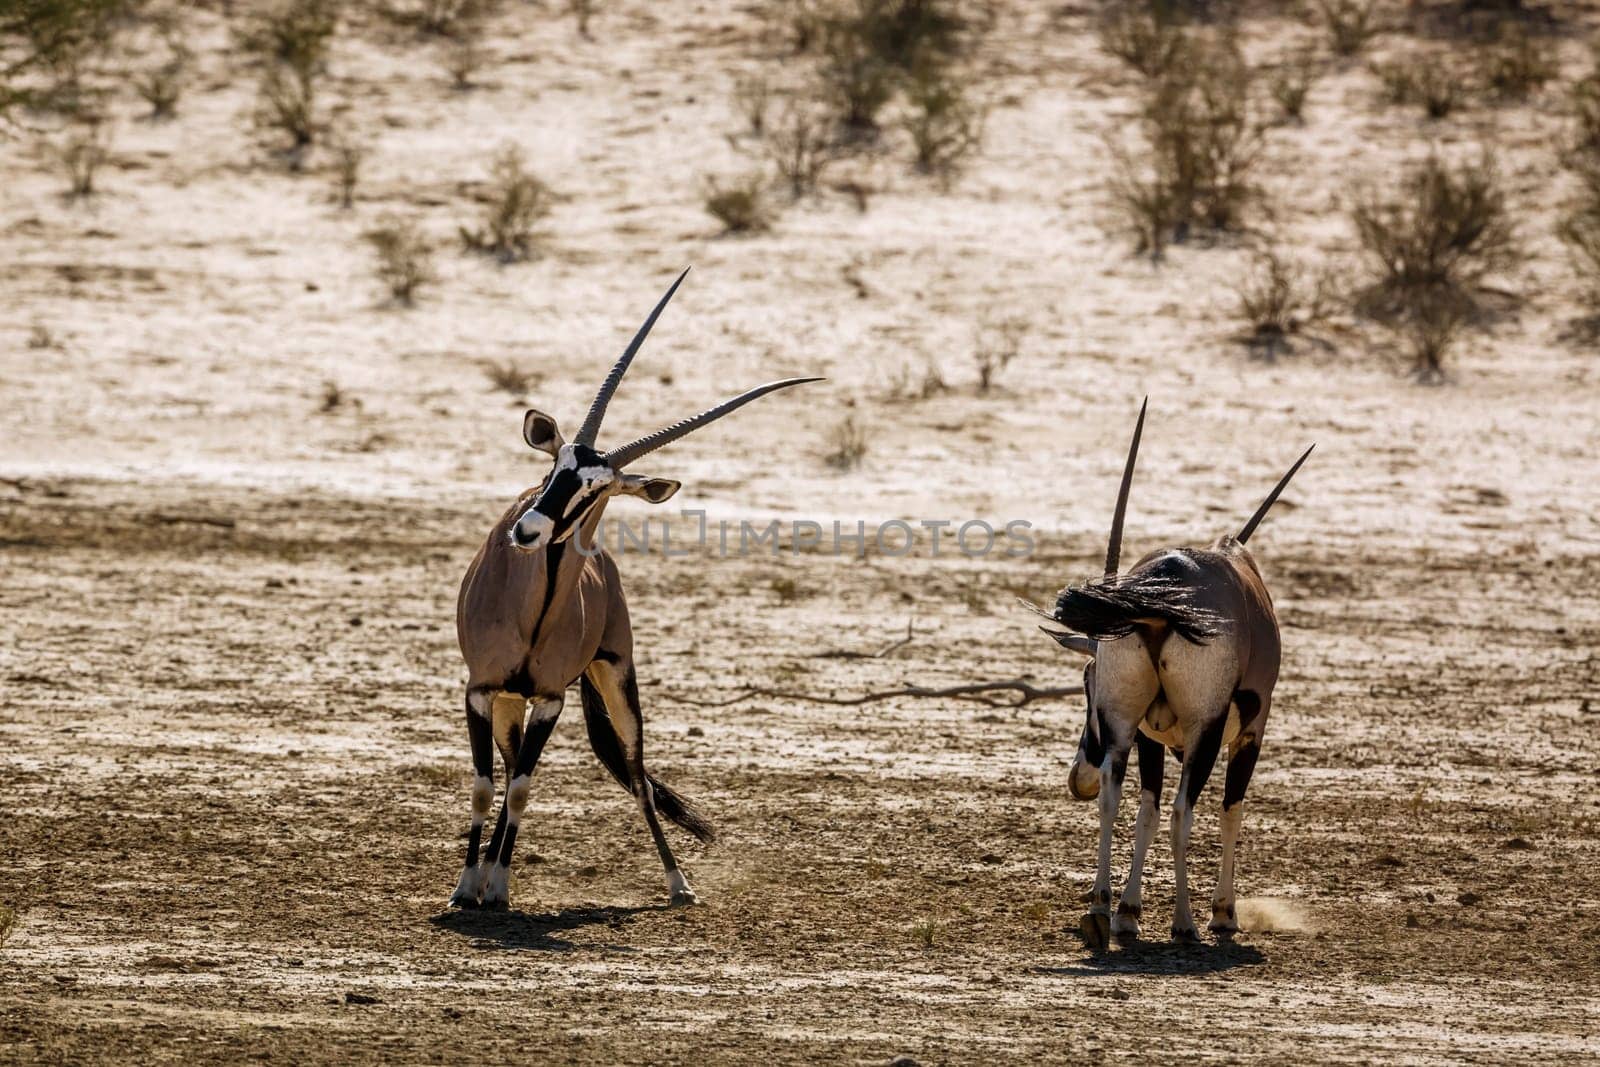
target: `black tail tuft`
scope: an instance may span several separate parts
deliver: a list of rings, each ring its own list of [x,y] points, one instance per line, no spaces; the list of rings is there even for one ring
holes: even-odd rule
[[[630,778],[622,748],[600,694],[586,677],[580,677],[580,691],[587,730],[593,751],[614,778],[631,792]],[[652,787],[657,811],[704,843],[715,842],[715,832],[708,820],[686,799],[654,777],[646,774]]]
[[[705,844],[715,843],[716,835],[711,824],[688,800],[653,776],[649,776],[658,812]]]
[[[1162,621],[1190,642],[1201,644],[1220,633],[1221,621],[1214,613],[1195,604],[1191,586],[1163,575],[1136,571],[1123,576],[1098,579],[1081,586],[1071,586],[1062,591],[1057,600],[1054,617],[1070,629],[1099,640],[1115,639],[1131,633],[1142,623]]]

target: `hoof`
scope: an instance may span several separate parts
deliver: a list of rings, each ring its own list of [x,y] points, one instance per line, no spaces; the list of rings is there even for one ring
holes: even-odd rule
[[[673,869],[667,873],[667,885],[670,903],[674,907],[697,905],[699,900],[687,881],[681,870]]]
[[[1240,928],[1236,918],[1235,907],[1231,904],[1223,906],[1214,905],[1212,918],[1208,926],[1209,931],[1221,939],[1230,939],[1239,932]]]
[[[1112,932],[1119,941],[1138,941],[1141,931],[1139,920],[1143,909],[1138,905],[1124,902],[1119,904],[1116,914],[1112,921]]]
[[[496,863],[489,872],[481,900],[481,907],[486,910],[507,910],[509,906],[509,868]]]
[[[1087,947],[1095,954],[1104,953],[1110,946],[1110,918],[1107,914],[1097,911],[1090,911],[1084,915],[1080,921],[1080,933]]]
[[[456,888],[449,900],[448,906],[463,909],[478,909],[483,892],[485,871],[482,867],[474,866],[463,869]]]
[[[1173,941],[1188,944],[1199,943],[1198,931],[1193,925],[1181,926],[1176,924],[1171,927],[1171,937]]]

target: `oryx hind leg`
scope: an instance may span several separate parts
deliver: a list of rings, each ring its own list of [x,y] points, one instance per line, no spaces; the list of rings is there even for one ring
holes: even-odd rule
[[[1247,735],[1236,740],[1231,746],[1226,772],[1221,820],[1221,858],[1217,885],[1212,904],[1212,916],[1209,929],[1220,936],[1228,937],[1238,932],[1234,879],[1236,847],[1242,823],[1242,803],[1259,754],[1259,737]]]
[[[1096,878],[1090,894],[1090,907],[1079,928],[1090,948],[1098,953],[1108,947],[1111,933],[1112,849],[1115,822],[1127,763],[1139,723],[1160,690],[1144,636],[1138,632],[1098,646],[1092,702],[1097,735],[1105,750],[1100,766],[1099,816],[1100,828]]]
[[[1153,839],[1158,820],[1163,780],[1165,745],[1141,733],[1136,736],[1140,782],[1140,801],[1135,826],[1135,837],[1129,875],[1112,924],[1113,933],[1122,939],[1137,939],[1141,934],[1140,921],[1142,913],[1142,877],[1149,847]]]
[[[584,689],[586,718],[595,752],[634,797],[640,808],[662,863],[670,901],[674,905],[689,905],[699,902],[677,862],[661,826],[653,783],[645,769],[643,754],[643,720],[636,679],[631,663],[621,659],[597,658],[584,673],[591,689]],[[590,703],[597,696],[602,707],[591,710]],[[597,713],[603,709],[605,722]],[[608,724],[610,737],[603,730]]]

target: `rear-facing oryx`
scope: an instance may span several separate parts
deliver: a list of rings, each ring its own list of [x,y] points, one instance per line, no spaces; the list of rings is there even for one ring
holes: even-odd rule
[[[678,276],[605,378],[576,437],[566,442],[552,416],[529,409],[522,425],[526,444],[555,458],[554,467],[538,487],[525,491],[495,525],[464,575],[457,606],[458,641],[467,665],[466,718],[475,771],[471,797],[472,812],[464,868],[450,903],[461,907],[507,906],[510,862],[535,765],[559,715],[567,686],[579,682],[587,732],[596,756],[638,802],[664,866],[671,902],[682,905],[696,901],[660,827],[658,811],[705,842],[713,839],[711,826],[685,799],[646,773],[643,758],[643,722],[634,668],[632,629],[616,563],[597,546],[598,527],[607,501],[620,493],[663,503],[678,490],[680,482],[622,472],[630,463],[766,394],[820,378],[791,378],[758,387],[693,417],[607,452],[595,445],[607,406],[642,342],[684,277]],[[494,795],[493,756],[497,746],[507,771],[507,789],[483,865],[478,862],[482,828]]]
[[[1194,939],[1197,933],[1190,909],[1185,857],[1193,809],[1223,745],[1229,748],[1221,822],[1222,857],[1209,928],[1222,937],[1235,933],[1234,853],[1242,818],[1241,804],[1260,750],[1280,660],[1279,630],[1272,602],[1261,574],[1244,544],[1312,450],[1295,462],[1237,536],[1221,536],[1207,548],[1168,548],[1145,556],[1125,575],[1118,574],[1122,526],[1146,410],[1141,406],[1115,506],[1103,578],[1062,590],[1050,616],[1076,634],[1047,631],[1063,646],[1093,656],[1084,671],[1088,714],[1068,783],[1074,797],[1085,800],[1099,797],[1100,830],[1097,874],[1081,929],[1091,949],[1104,951],[1112,934],[1135,939],[1139,934],[1142,870],[1157,820],[1162,784],[1163,747],[1173,749],[1183,767],[1169,825],[1175,872],[1173,938]],[[1112,836],[1129,750],[1138,745],[1141,792],[1130,873],[1113,921],[1110,911]]]

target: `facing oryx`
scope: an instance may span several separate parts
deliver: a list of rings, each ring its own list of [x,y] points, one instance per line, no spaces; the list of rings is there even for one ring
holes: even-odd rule
[[[1073,796],[1086,800],[1099,797],[1100,830],[1097,873],[1081,929],[1092,950],[1104,951],[1113,932],[1121,938],[1138,938],[1143,865],[1155,828],[1161,794],[1164,748],[1172,749],[1183,766],[1169,826],[1175,871],[1173,938],[1192,940],[1198,936],[1189,905],[1186,854],[1193,809],[1223,745],[1229,747],[1221,822],[1222,857],[1209,929],[1223,937],[1238,931],[1233,883],[1234,853],[1242,818],[1241,804],[1260,750],[1280,661],[1279,627],[1265,583],[1245,543],[1312,450],[1295,462],[1237,536],[1222,535],[1208,547],[1164,549],[1147,555],[1125,575],[1118,574],[1122,526],[1146,410],[1141,406],[1115,506],[1103,578],[1062,590],[1051,617],[1079,635],[1046,631],[1063,646],[1093,656],[1084,671],[1088,714],[1068,783]],[[1130,873],[1113,921],[1110,910],[1112,834],[1130,748],[1137,743],[1141,791]]]
[[[566,687],[579,682],[587,732],[596,756],[638,802],[664,866],[672,903],[694,903],[696,898],[676,862],[658,821],[658,811],[705,842],[713,839],[711,826],[685,799],[646,773],[643,758],[643,723],[634,667],[633,636],[617,566],[596,541],[601,515],[610,497],[624,493],[660,504],[676,493],[681,483],[623,472],[629,464],[766,394],[819,378],[795,378],[764,384],[693,417],[609,451],[598,451],[596,441],[608,404],[645,337],[684,278],[681,274],[661,299],[603,382],[577,435],[568,443],[551,415],[527,411],[522,433],[528,446],[553,456],[554,466],[539,487],[525,491],[495,525],[464,576],[457,605],[458,641],[467,665],[466,718],[475,771],[465,865],[450,904],[465,907],[507,906],[510,862],[535,765],[561,711]],[[507,771],[507,789],[483,864],[478,863],[481,831],[494,795],[493,756],[497,746]]]

